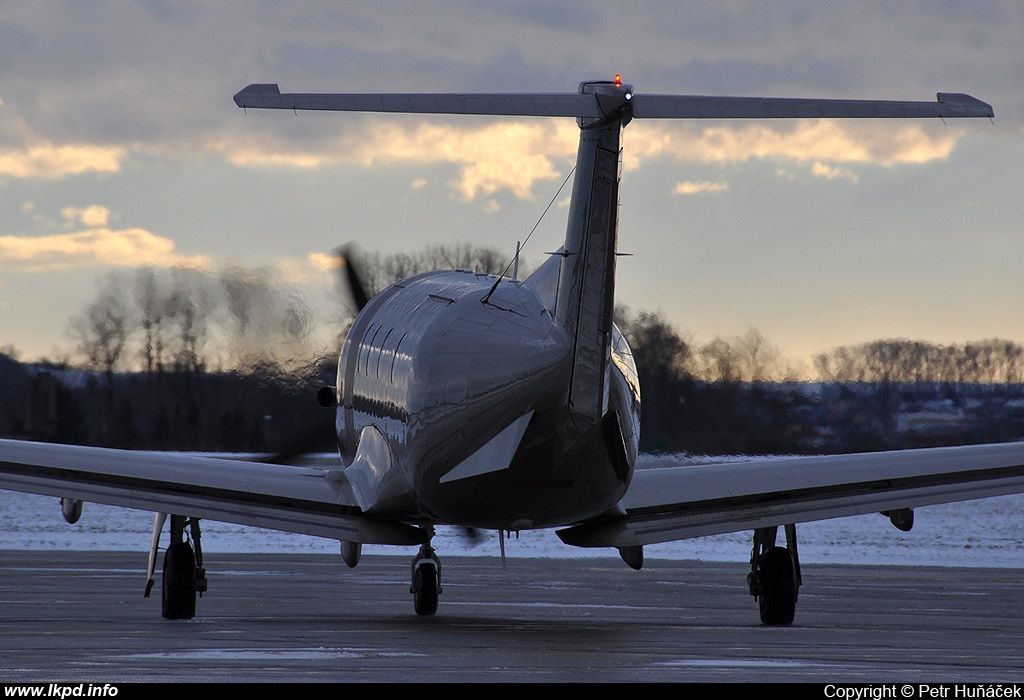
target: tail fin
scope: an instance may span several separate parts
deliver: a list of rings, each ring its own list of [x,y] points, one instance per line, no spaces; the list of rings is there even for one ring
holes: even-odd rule
[[[575,179],[556,295],[555,317],[573,340],[573,357],[569,399],[570,416],[580,434],[600,421],[607,408],[618,219],[621,143],[622,128],[630,119],[630,87],[606,83],[581,83],[580,92],[595,94],[609,116],[588,120],[582,118]]]

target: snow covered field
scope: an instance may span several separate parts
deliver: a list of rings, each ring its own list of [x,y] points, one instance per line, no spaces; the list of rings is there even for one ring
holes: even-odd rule
[[[1024,494],[916,509],[914,530],[905,534],[893,528],[884,516],[872,515],[803,524],[798,527],[801,562],[806,563],[849,563],[1024,568],[1024,517]],[[86,503],[82,519],[75,526],[65,523],[55,498],[0,491],[0,549],[35,550],[102,550],[139,551],[143,566],[152,531],[153,514]],[[336,553],[339,547],[336,541],[203,521],[203,548],[208,552]],[[750,551],[750,532],[743,532],[646,547],[646,558],[687,559],[746,562]],[[587,550],[564,546],[552,531],[528,531],[505,542],[507,557],[569,557],[618,556],[613,550]],[[499,556],[498,534],[489,532],[475,545],[453,528],[440,527],[433,542],[441,557],[454,555]],[[641,465],[661,466],[696,461],[680,456],[641,457]],[[415,548],[366,546],[364,553],[414,554]]]

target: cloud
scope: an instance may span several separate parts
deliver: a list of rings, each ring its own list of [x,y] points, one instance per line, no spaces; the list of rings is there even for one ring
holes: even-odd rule
[[[931,135],[920,125],[883,126],[875,123],[875,129],[866,129],[861,125],[824,120],[794,122],[786,125],[696,126],[689,123],[676,128],[659,124],[643,123],[632,126],[627,138],[628,167],[637,167],[644,157],[671,157],[680,161],[707,164],[733,164],[756,159],[827,163],[868,163],[883,166],[911,163],[924,163],[948,158],[963,131],[950,129],[936,136]]]
[[[73,223],[80,223],[89,227],[99,227],[106,226],[109,220],[110,212],[108,208],[101,205],[91,205],[85,208],[71,207],[66,207],[61,210],[62,217],[67,221]]]
[[[409,124],[390,121],[350,129],[315,153],[289,149],[286,143],[269,140],[264,144],[233,147],[228,141],[216,146],[235,165],[246,167],[281,167],[310,169],[342,164],[357,164],[364,167],[456,165],[458,173],[448,184],[449,189],[465,202],[507,191],[520,199],[532,199],[535,184],[555,179],[567,172],[576,149],[580,130],[571,120],[531,120],[467,125],[421,122]],[[634,170],[646,159],[665,158],[701,164],[730,165],[756,160],[768,160],[783,163],[810,164],[816,177],[856,179],[856,175],[841,164],[870,164],[887,167],[902,164],[919,164],[948,158],[963,131],[947,128],[936,134],[919,125],[864,125],[826,120],[769,124],[675,124],[635,122],[628,127],[624,140],[624,168]],[[697,183],[682,183],[675,194],[695,194]],[[426,177],[415,176],[412,186],[415,190],[425,185]],[[704,182],[699,192],[721,191]]]
[[[98,264],[125,266],[151,265],[163,267],[175,266],[206,267],[211,263],[206,256],[186,256],[176,253],[174,240],[137,228],[116,230],[100,227],[79,232],[41,236],[0,236],[0,267],[35,272]]]
[[[0,175],[17,178],[57,179],[89,172],[119,172],[127,151],[120,147],[85,144],[57,145],[48,144],[29,147],[19,150],[0,150]]]
[[[471,127],[425,124],[410,128],[393,123],[375,125],[370,128],[369,138],[361,142],[352,154],[366,166],[379,162],[432,163],[454,163],[460,167],[458,178],[449,184],[466,201],[472,200],[478,195],[490,195],[507,188],[519,199],[530,199],[535,181],[554,179],[560,176],[552,161],[570,157],[575,151],[579,129],[563,120],[548,122],[532,120],[528,122],[504,122]]]
[[[282,257],[273,262],[271,267],[276,267],[283,282],[294,285],[312,283],[322,284],[326,282],[329,284],[332,277],[336,276],[339,266],[339,259],[336,255],[320,252],[309,252],[303,258],[287,257]]]
[[[673,191],[675,194],[684,195],[691,195],[705,193],[714,193],[726,191],[729,187],[728,183],[722,182],[698,181],[685,181],[677,184]]]
[[[315,270],[321,272],[333,272],[337,270],[339,265],[339,259],[337,255],[318,252],[312,252],[306,255],[306,262]]]
[[[323,286],[330,286],[332,280],[337,277],[340,263],[339,258],[336,254],[317,252],[308,252],[304,257],[279,257],[267,265],[266,270],[275,270],[277,275],[283,283],[291,285],[312,284]]]
[[[832,180],[837,179],[846,179],[854,183],[858,182],[858,175],[847,169],[833,166],[819,162],[814,162],[811,167],[811,172],[814,176]]]
[[[277,167],[303,169],[319,168],[332,162],[332,158],[322,154],[298,152],[289,152],[285,150],[262,150],[256,147],[246,147],[238,149],[233,149],[229,147],[215,147],[210,150],[225,152],[229,162],[235,165],[245,167]]]
[[[233,164],[248,167],[274,167],[315,168],[342,163],[354,163],[367,167],[382,165],[424,165],[453,164],[458,167],[458,176],[448,183],[449,188],[467,202],[506,189],[519,199],[530,199],[535,182],[555,179],[567,172],[578,141],[578,128],[569,120],[531,120],[520,122],[501,122],[470,126],[427,123],[411,125],[389,122],[372,124],[364,130],[351,131],[337,143],[326,145],[317,153],[290,151],[283,145],[232,147],[227,143],[217,146]],[[413,182],[414,189],[424,186],[426,179],[418,176]]]

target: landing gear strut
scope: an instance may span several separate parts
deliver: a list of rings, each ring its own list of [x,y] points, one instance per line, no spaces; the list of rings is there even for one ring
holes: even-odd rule
[[[198,519],[175,515],[170,516],[170,528],[171,542],[164,556],[162,587],[162,616],[167,619],[191,619],[195,615],[196,595],[207,591],[207,582],[201,547],[201,534]],[[194,547],[185,537],[185,527],[188,526]]]
[[[778,527],[760,528],[754,531],[751,558],[751,570],[747,578],[750,594],[758,599],[761,622],[766,625],[788,625],[793,622],[799,587],[802,583],[799,563],[795,525],[785,525],[786,547],[776,546]]]
[[[419,551],[412,561],[412,579],[410,591],[414,597],[414,607],[417,614],[427,616],[436,614],[439,595],[441,591],[441,567],[439,559],[428,541],[421,546]],[[431,537],[433,532],[431,527],[430,533]]]

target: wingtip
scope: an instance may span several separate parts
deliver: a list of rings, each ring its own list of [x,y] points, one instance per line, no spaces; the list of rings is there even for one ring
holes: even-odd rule
[[[994,118],[994,111],[993,106],[968,94],[960,93],[947,93],[939,92],[937,95],[937,102],[948,105],[955,105],[963,109],[967,114],[964,116],[977,116]]]
[[[233,98],[236,105],[241,108],[248,107],[256,107],[263,106],[268,99],[275,99],[279,101],[281,95],[278,84],[259,84],[255,83],[247,86],[237,93]]]

